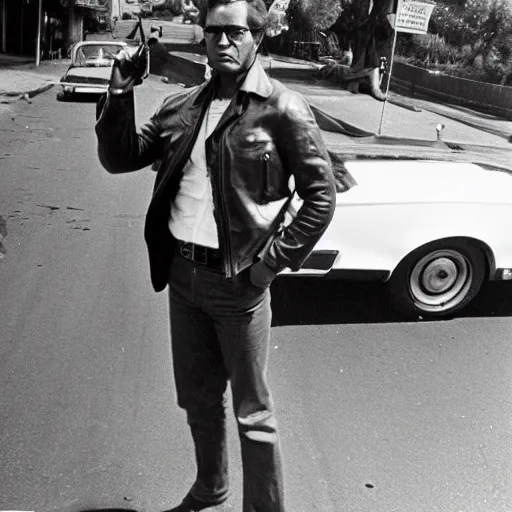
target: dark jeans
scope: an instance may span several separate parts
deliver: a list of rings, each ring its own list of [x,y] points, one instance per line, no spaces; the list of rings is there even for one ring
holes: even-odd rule
[[[228,495],[228,462],[225,421],[225,393],[228,380],[231,384],[233,403],[241,444],[244,489],[243,512],[284,512],[282,471],[279,442],[271,397],[266,378],[271,321],[270,290],[255,287],[249,282],[248,270],[229,280],[222,274],[197,265],[177,255],[173,259],[170,275],[170,307],[173,365],[179,406],[185,409],[194,442],[198,474],[190,492],[195,498],[213,505],[224,501]]]

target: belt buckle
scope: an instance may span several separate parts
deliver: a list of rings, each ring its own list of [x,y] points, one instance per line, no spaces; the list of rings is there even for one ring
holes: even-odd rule
[[[188,259],[193,260],[193,253],[194,253],[193,249],[193,245],[185,242],[185,243],[180,244],[180,253],[184,258]]]
[[[180,253],[183,257],[192,261],[199,264],[206,265],[208,261],[207,252],[206,248],[199,250],[195,250],[198,249],[194,243],[186,242],[181,245],[180,249]]]

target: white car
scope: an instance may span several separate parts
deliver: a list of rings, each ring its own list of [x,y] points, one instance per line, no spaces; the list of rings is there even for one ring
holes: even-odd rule
[[[128,47],[127,43],[119,41],[84,41],[76,44],[71,51],[71,63],[64,75],[60,81],[61,89],[56,96],[59,101],[64,101],[78,94],[92,94],[97,95],[106,92],[110,78],[112,65],[116,54],[122,49]]]
[[[476,296],[485,280],[512,280],[512,235],[510,224],[512,217],[512,170],[508,173],[506,167],[471,164],[472,157],[486,158],[486,153],[462,154],[445,149],[444,153],[435,149],[434,155],[441,155],[442,159],[400,158],[395,149],[392,159],[372,159],[368,150],[366,159],[346,159],[344,166],[356,184],[337,194],[337,208],[332,222],[301,270],[296,273],[287,268],[280,276],[315,276],[326,278],[387,281],[390,297],[397,308],[407,317],[445,317],[461,310]],[[374,144],[374,154],[387,152]],[[293,206],[292,215],[301,204],[298,200]]]

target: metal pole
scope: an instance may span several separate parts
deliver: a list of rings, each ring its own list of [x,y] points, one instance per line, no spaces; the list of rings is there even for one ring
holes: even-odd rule
[[[7,37],[6,33],[7,29],[7,7],[6,0],[2,0],[2,44],[1,49],[2,47],[2,53],[7,53]]]
[[[382,111],[378,134],[381,136],[384,117],[387,101],[391,80],[393,67],[394,57],[397,39],[397,32],[395,29],[394,34],[391,56],[391,60],[389,73],[388,80],[386,88],[386,93]]]
[[[21,8],[21,16],[20,28],[21,26],[20,35],[20,53],[23,54],[24,38],[24,26],[23,28],[24,22],[24,7],[25,3],[23,2],[22,1]]]
[[[42,19],[42,0],[39,0],[38,9],[38,25],[37,29],[36,50],[36,66],[40,66],[41,41]]]

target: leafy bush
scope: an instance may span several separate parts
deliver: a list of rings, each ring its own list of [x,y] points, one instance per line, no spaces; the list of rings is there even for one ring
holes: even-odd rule
[[[462,51],[456,47],[447,43],[444,37],[428,33],[424,35],[412,34],[404,38],[399,38],[397,45],[397,53],[412,58],[416,61],[422,63],[427,67],[432,64],[440,64],[455,63],[459,61],[462,56]]]
[[[414,65],[439,70],[446,73],[466,78],[494,83],[506,83],[510,81],[512,69],[512,5],[506,0],[467,0],[462,7],[446,1],[438,1],[430,22],[429,34],[421,35],[400,34],[397,46],[397,53]]]

